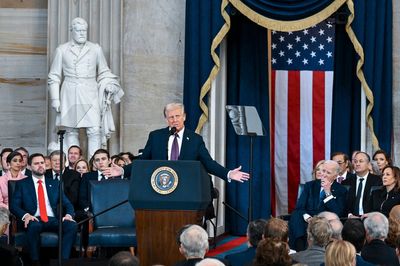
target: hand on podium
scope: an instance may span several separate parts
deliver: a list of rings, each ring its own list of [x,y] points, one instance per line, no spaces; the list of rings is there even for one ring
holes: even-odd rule
[[[240,171],[242,167],[240,165],[239,167],[232,170],[228,173],[228,177],[233,180],[240,182],[242,182],[246,181],[250,178],[249,174],[244,172]]]

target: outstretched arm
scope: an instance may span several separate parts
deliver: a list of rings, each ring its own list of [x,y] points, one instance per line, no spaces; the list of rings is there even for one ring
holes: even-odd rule
[[[228,175],[229,179],[236,180],[234,181],[242,182],[247,181],[250,177],[248,173],[240,171],[242,167],[240,165],[239,167],[234,169],[230,171],[229,171]]]

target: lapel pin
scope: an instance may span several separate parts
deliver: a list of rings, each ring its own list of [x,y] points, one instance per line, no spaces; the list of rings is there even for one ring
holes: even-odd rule
[[[187,140],[189,140],[189,137],[186,137]]]

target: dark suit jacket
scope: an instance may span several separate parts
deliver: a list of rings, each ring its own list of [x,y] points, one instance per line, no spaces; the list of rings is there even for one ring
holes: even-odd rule
[[[11,205],[11,212],[20,220],[27,212],[31,215],[35,215],[37,208],[37,200],[36,193],[32,177],[28,177],[16,182],[15,189],[12,200]],[[54,215],[57,215],[59,210],[57,208],[59,200],[59,180],[45,179],[47,193],[50,205],[53,211]],[[65,210],[65,213],[74,216],[74,210],[73,206],[64,193],[62,197],[63,206]]]
[[[250,247],[244,251],[227,255],[225,258],[225,259],[229,261],[229,263],[233,266],[241,266],[246,265],[252,262],[255,257],[256,251],[256,247]]]
[[[98,171],[93,171],[83,174],[83,176],[82,176],[79,188],[79,208],[80,210],[84,210],[86,208],[91,208],[90,203],[89,184],[89,181],[94,180],[98,180],[98,175],[99,177]]]
[[[372,211],[378,211],[382,213],[387,217],[388,217],[391,210],[394,206],[400,204],[400,191],[395,190],[393,189],[387,193],[386,188],[387,187],[383,187],[380,189],[376,190],[372,192],[372,196],[370,198],[371,202],[370,204],[372,207]]]
[[[332,195],[335,197],[325,203],[320,200],[321,182],[320,180],[314,180],[306,183],[298,201],[296,207],[294,211],[291,215],[289,225],[290,238],[291,242],[300,237],[306,234],[307,223],[304,221],[303,214],[307,213],[311,216],[317,215],[319,213],[323,211],[328,211],[336,213],[341,218],[345,213],[347,189],[335,181],[332,185],[331,189]]]
[[[362,258],[366,261],[374,264],[381,265],[389,265],[394,266],[399,265],[399,261],[396,254],[395,249],[388,246],[385,242],[381,240],[375,239],[365,245],[362,250],[361,253]]]
[[[368,174],[367,179],[364,190],[364,193],[362,197],[363,203],[363,209],[364,213],[372,212],[372,208],[370,198],[371,187],[374,186],[380,186],[382,185],[382,181],[380,177],[372,174]],[[353,213],[353,215],[356,200],[356,196],[357,188],[356,186],[357,176],[350,177],[352,178],[347,179],[342,182],[342,185],[346,185],[349,186],[346,210],[347,213]]]
[[[179,160],[189,160],[200,161],[208,172],[221,178],[226,180],[229,170],[222,166],[212,159],[206,147],[202,137],[189,129],[185,128],[183,136],[181,149],[180,151]],[[155,160],[168,160],[168,151],[169,127],[153,131],[149,135],[149,137],[140,159]],[[124,168],[125,178],[130,178],[131,174],[131,164]]]
[[[309,248],[303,251],[295,253],[290,255],[292,259],[299,263],[301,263],[305,264],[309,266],[318,266],[325,261],[325,250],[323,247],[315,246],[310,246]]]
[[[73,205],[76,210],[78,207],[79,192],[79,188],[81,177],[79,173],[73,170],[66,168],[63,173],[64,188],[64,192],[65,194]],[[51,169],[50,169],[46,171],[45,177],[48,179],[53,179],[53,173]]]

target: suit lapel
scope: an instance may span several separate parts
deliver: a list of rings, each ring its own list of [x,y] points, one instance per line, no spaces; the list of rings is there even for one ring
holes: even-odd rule
[[[53,198],[56,196],[56,192],[58,188],[56,184],[57,184],[57,182],[53,182],[53,179],[49,180],[46,180],[46,186],[47,194],[49,201],[50,205],[53,205],[50,203],[54,202],[58,202],[56,201],[58,200]]]
[[[29,190],[27,194],[27,195],[31,195],[32,201],[32,203],[33,201],[36,207],[38,205],[36,192],[35,187],[35,185],[32,177],[29,177],[31,185],[26,187],[29,189]]]
[[[183,136],[182,143],[179,156],[179,160],[185,160],[186,156],[187,157],[186,155],[190,145],[189,143],[190,139],[190,133],[185,127],[185,130]]]

